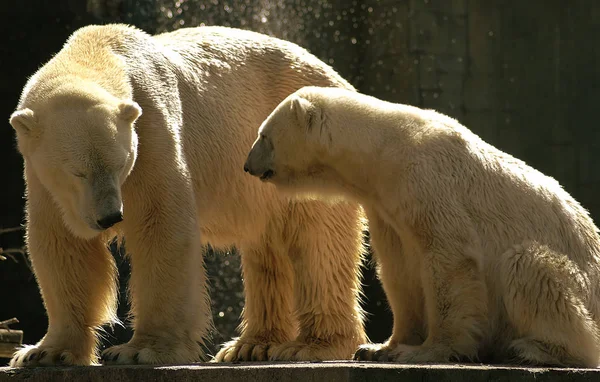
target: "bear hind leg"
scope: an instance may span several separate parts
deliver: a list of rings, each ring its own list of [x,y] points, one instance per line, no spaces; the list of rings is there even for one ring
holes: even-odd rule
[[[556,366],[597,367],[600,357],[600,334],[597,326],[584,303],[586,286],[582,280],[576,265],[566,256],[534,242],[529,241],[514,246],[502,255],[499,276],[503,287],[502,296],[509,322],[515,329],[516,337],[509,345],[509,352],[517,362],[526,364]]]
[[[268,243],[263,239],[262,245],[251,248],[240,248],[245,296],[245,306],[242,313],[241,336],[224,344],[214,358],[213,362],[258,361],[266,361],[269,357],[268,353],[273,346],[292,340],[296,333],[296,324],[293,318],[293,273],[291,265],[281,243],[272,242]]]
[[[291,238],[288,247],[295,278],[295,304],[300,333],[295,340],[274,347],[270,353],[270,360],[293,361],[306,361],[351,359],[357,347],[366,341],[363,325],[363,314],[359,304],[360,276],[360,267],[363,249],[363,243],[359,208],[354,204],[342,203],[333,205],[315,201],[292,204],[288,222],[291,233],[284,235]]]

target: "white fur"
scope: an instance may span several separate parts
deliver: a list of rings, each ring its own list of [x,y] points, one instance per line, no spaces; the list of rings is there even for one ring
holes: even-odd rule
[[[357,359],[390,360],[401,362],[445,362],[457,359],[494,359],[503,362],[516,360],[529,363],[596,367],[599,361],[600,279],[600,241],[597,228],[588,214],[556,181],[486,143],[455,120],[433,111],[387,102],[346,90],[306,87],[291,95],[279,105],[263,123],[246,163],[247,170],[257,176],[272,174],[268,181],[286,192],[330,199],[332,195],[362,203],[369,219],[372,242],[380,268],[380,276],[394,315],[393,334],[385,344],[363,346],[356,354]]]

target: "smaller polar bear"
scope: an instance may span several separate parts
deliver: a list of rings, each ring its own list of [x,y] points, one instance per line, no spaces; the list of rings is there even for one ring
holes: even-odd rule
[[[364,205],[369,221],[372,243],[380,269],[380,277],[394,315],[393,333],[387,343],[362,345],[354,357],[360,360],[391,360],[399,362],[445,362],[462,359],[594,367],[598,365],[600,354],[599,328],[600,320],[600,239],[597,228],[588,214],[556,181],[486,143],[455,120],[430,110],[385,102],[375,98],[339,89],[305,87],[286,98],[263,123],[245,164],[246,171],[278,186],[281,190],[316,198],[357,200]]]

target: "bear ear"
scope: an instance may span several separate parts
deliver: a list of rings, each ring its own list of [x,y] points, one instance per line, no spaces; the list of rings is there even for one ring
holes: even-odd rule
[[[310,131],[318,122],[320,116],[320,112],[317,106],[308,100],[300,96],[294,95],[291,100],[291,109],[301,123],[305,126],[307,131]]]
[[[36,128],[37,124],[37,119],[32,110],[28,108],[26,108],[19,110],[15,111],[11,116],[9,122],[16,132],[20,135],[31,135]]]
[[[132,124],[140,117],[142,113],[142,109],[140,107],[136,102],[128,100],[123,100],[119,105],[119,117],[130,124]]]

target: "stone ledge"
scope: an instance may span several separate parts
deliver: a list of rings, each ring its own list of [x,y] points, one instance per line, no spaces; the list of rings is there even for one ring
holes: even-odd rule
[[[203,364],[153,367],[149,366],[116,366],[62,367],[24,369],[0,368],[0,382],[35,381],[108,381],[112,382],[195,381],[261,382],[274,381],[282,382],[291,381],[323,381],[328,382],[347,381],[351,382],[374,381],[378,382],[395,381],[417,381],[421,382],[466,381],[470,382],[509,381],[513,382],[528,381],[544,382],[549,381],[588,382],[600,380],[600,369],[580,369],[534,368],[498,366],[454,364],[450,365],[403,365],[387,363],[367,363],[347,361],[343,362],[288,363],[216,364]]]

